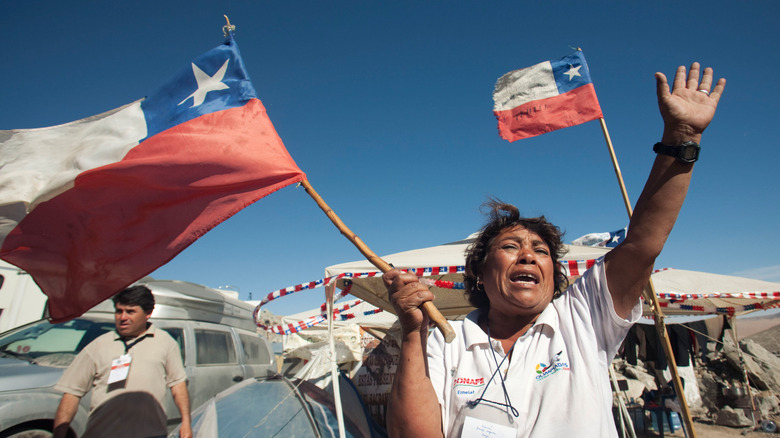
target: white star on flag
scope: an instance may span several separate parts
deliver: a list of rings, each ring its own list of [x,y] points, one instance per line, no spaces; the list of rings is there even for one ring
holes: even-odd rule
[[[209,76],[193,63],[191,64],[198,88],[191,94],[177,105],[180,105],[187,101],[190,97],[193,97],[193,107],[201,105],[205,100],[206,94],[211,91],[223,90],[230,88],[221,81],[225,75],[229,60],[226,60],[222,66],[213,76]]]
[[[566,72],[564,74],[569,76],[569,81],[571,81],[572,80],[574,76],[582,76],[579,72],[580,68],[582,67],[581,65],[576,67],[570,65],[570,69]]]

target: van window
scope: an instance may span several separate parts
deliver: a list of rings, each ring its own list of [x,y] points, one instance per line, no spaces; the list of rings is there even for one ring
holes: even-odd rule
[[[4,333],[0,340],[0,355],[9,355],[33,359],[41,363],[46,356],[50,356],[45,365],[65,367],[70,364],[75,355],[96,338],[114,329],[114,323],[107,321],[95,321],[84,318],[77,318],[64,323],[52,324],[45,320],[30,324]],[[55,363],[50,363],[49,359],[58,361]]]
[[[268,350],[263,341],[258,336],[254,336],[242,334],[239,334],[240,340],[246,356],[246,364],[269,364],[271,360]]]
[[[231,333],[211,330],[195,329],[196,355],[196,363],[200,365],[215,364],[233,364],[237,363],[237,356]]]
[[[182,328],[175,328],[163,327],[162,329],[164,330],[178,343],[182,360],[182,363],[186,363],[185,344],[183,330]]]

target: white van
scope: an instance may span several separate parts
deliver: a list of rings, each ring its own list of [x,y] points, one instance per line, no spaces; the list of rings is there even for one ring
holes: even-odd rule
[[[43,317],[47,298],[40,289],[29,274],[4,260],[0,260],[0,333],[25,324],[39,320]]]
[[[276,375],[276,365],[270,345],[265,338],[258,335],[252,318],[253,306],[226,295],[222,292],[192,283],[147,278],[139,282],[151,289],[155,297],[155,306],[151,320],[158,328],[165,330],[179,343],[186,372],[191,404],[193,410],[223,390],[244,379]],[[55,324],[42,320],[0,334],[0,437],[49,437],[52,429],[53,419],[62,394],[52,389],[65,369],[81,349],[101,334],[114,329],[114,310],[112,300],[106,300],[83,315],[65,323]],[[71,424],[74,435],[78,438],[84,431],[89,410],[89,393],[81,401],[78,412]],[[168,391],[164,406],[171,428],[180,423],[180,415]]]

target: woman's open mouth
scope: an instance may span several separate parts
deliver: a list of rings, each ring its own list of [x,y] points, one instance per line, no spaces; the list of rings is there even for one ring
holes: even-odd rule
[[[539,284],[539,278],[536,274],[530,273],[519,273],[511,275],[510,280],[514,283]]]

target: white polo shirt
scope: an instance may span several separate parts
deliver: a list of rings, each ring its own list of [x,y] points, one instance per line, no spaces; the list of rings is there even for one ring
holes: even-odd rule
[[[510,361],[504,361],[500,368],[512,405],[519,413],[513,427],[517,427],[517,437],[534,437],[545,438],[563,436],[590,437],[617,437],[612,411],[612,394],[609,381],[608,368],[629,328],[641,315],[641,300],[637,303],[627,321],[616,315],[607,286],[603,257],[543,311],[534,325],[517,341]],[[458,412],[470,401],[480,397],[496,368],[496,362],[488,344],[488,336],[477,324],[478,310],[470,313],[464,321],[453,321],[452,326],[458,336],[453,343],[447,345],[438,329],[428,338],[427,355],[430,377],[442,408],[442,416],[446,437],[453,433]],[[506,399],[497,373],[482,398],[503,403]],[[499,364],[505,355],[499,341],[491,340]]]

